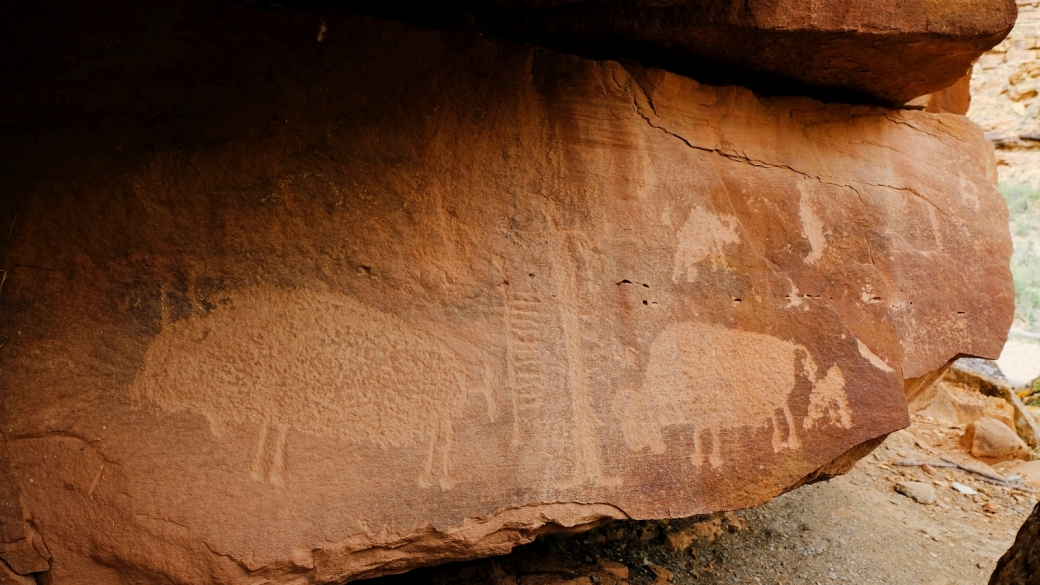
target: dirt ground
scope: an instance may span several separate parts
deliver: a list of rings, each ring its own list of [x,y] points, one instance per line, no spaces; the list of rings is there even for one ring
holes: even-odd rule
[[[978,465],[957,443],[964,427],[948,426],[916,414],[912,428],[891,435],[886,442],[845,476],[796,490],[755,509],[740,511],[725,517],[684,519],[667,522],[614,522],[584,534],[545,537],[506,556],[493,559],[454,564],[366,582],[375,585],[396,585],[406,583],[525,585],[563,585],[676,583],[719,584],[741,583],[786,584],[872,583],[883,584],[975,585],[987,583],[997,560],[1013,542],[1018,529],[1036,503],[1038,494],[988,483],[981,475],[955,468],[928,467],[898,463],[921,463]],[[923,505],[893,490],[897,481],[928,481],[939,495],[937,503]],[[974,496],[961,495],[951,484],[956,481],[980,492]],[[676,551],[692,533],[703,535],[688,548]],[[1005,475],[1010,464],[1000,463],[987,471]]]

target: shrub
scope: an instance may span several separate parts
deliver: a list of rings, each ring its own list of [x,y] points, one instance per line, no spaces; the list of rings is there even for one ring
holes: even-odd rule
[[[1040,188],[1034,186],[1001,184],[999,188],[1007,202],[1009,210],[1009,222],[1014,244],[1014,250],[1011,262],[1011,269],[1014,280],[1016,296],[1016,306],[1015,321],[1017,326],[1036,331],[1040,330]]]

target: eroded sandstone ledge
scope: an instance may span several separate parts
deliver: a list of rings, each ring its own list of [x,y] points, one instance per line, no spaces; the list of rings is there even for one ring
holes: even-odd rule
[[[706,86],[673,74],[357,17],[295,17],[226,6],[134,35],[136,45],[170,67],[168,76],[136,70],[136,53],[101,52],[81,68],[107,71],[125,84],[95,95],[70,73],[61,81],[72,109],[53,118],[27,101],[21,127],[7,121],[1,181],[12,189],[0,208],[7,237],[0,302],[3,559],[20,574],[47,570],[54,583],[117,583],[129,579],[183,583],[334,583],[448,560],[498,554],[547,530],[577,530],[608,518],[674,517],[757,505],[810,478],[838,472],[878,438],[907,424],[904,380],[925,378],[957,354],[997,355],[1013,312],[1007,222],[987,141],[964,117],[820,103],[804,98],[764,99],[742,88]]]
[[[595,58],[632,59],[716,84],[745,86],[760,92],[783,95],[809,95],[831,101],[857,101],[901,105],[914,98],[944,89],[966,75],[977,57],[1003,40],[1015,24],[1017,9],[1015,0],[818,0],[810,1],[770,0],[596,0],[574,1],[510,0],[436,0],[418,9],[411,3],[389,0],[365,8],[406,20],[474,28],[484,33],[526,42],[538,42],[554,48]],[[342,7],[336,0],[297,0],[311,6]]]

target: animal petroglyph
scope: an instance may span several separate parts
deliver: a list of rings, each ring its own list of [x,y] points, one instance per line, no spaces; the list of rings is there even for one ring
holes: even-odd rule
[[[759,428],[772,424],[772,445],[775,453],[785,448],[796,449],[801,447],[794,418],[788,403],[796,384],[796,364],[801,361],[801,373],[813,384],[808,429],[826,419],[847,428],[852,423],[841,371],[835,364],[822,379],[817,379],[818,366],[809,351],[803,346],[767,335],[729,329],[701,323],[686,322],[668,326],[653,342],[642,386],[639,390],[624,389],[617,394],[614,406],[627,443],[634,451],[649,447],[653,453],[660,454],[667,450],[662,431],[670,426],[689,425],[694,427],[693,463],[701,465],[706,457],[713,468],[721,467],[720,432],[728,429]],[[707,455],[702,440],[706,434],[711,438],[711,451]]]
[[[811,395],[807,416],[803,422],[804,429],[809,430],[818,425],[822,427],[831,424],[844,428],[852,428],[851,409],[845,389],[845,381],[840,369],[837,365],[833,365],[828,371],[825,377],[815,383]],[[825,423],[820,422],[826,419]]]
[[[154,405],[167,412],[192,412],[206,416],[214,433],[220,435],[230,422],[256,421],[261,427],[256,454],[250,468],[254,477],[281,484],[286,466],[286,441],[290,430],[385,448],[427,446],[420,484],[429,485],[436,481],[445,489],[451,485],[450,468],[456,421],[462,414],[470,391],[482,393],[488,401],[488,415],[493,421],[494,377],[475,355],[463,355],[466,346],[447,342],[398,317],[386,314],[345,295],[263,287],[229,294],[231,303],[217,307],[208,316],[184,318],[165,327],[148,348],[142,369],[130,386],[131,398],[140,405]]]
[[[698,264],[709,258],[714,267],[725,266],[724,245],[740,243],[736,230],[737,220],[733,216],[717,214],[694,205],[687,220],[677,235],[678,245],[673,267],[673,282],[695,282],[698,274]]]

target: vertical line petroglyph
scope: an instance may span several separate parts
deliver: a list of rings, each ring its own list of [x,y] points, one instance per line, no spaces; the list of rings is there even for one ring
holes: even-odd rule
[[[557,294],[557,305],[560,313],[566,357],[566,384],[573,414],[572,441],[575,466],[573,475],[559,486],[563,489],[591,483],[595,485],[617,485],[620,479],[608,477],[604,474],[594,408],[590,391],[587,366],[584,354],[584,334],[581,319],[581,303],[578,286],[578,269],[573,255],[575,251],[572,242],[577,234],[559,229],[557,209],[550,209],[546,213],[550,233],[548,239],[552,261],[552,275]]]

